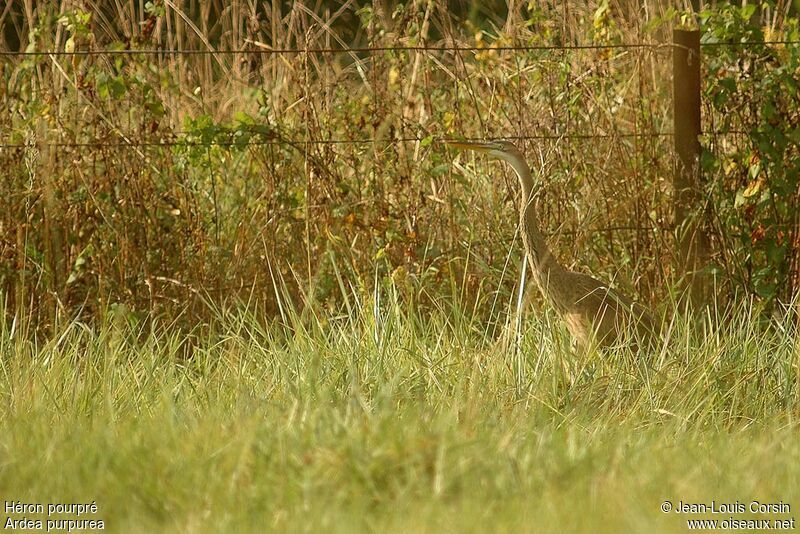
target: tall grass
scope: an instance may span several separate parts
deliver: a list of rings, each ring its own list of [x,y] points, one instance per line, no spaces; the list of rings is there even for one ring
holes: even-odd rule
[[[425,316],[406,310],[388,291],[379,304],[353,302],[354,313],[345,317],[320,314],[310,319],[287,303],[283,320],[265,325],[256,309],[217,310],[214,325],[196,335],[188,353],[185,333],[163,324],[147,332],[123,320],[93,327],[77,321],[61,324],[55,337],[39,342],[23,335],[15,324],[4,323],[0,337],[0,451],[0,495],[25,502],[98,502],[98,517],[115,531],[173,530],[194,532],[274,529],[508,531],[685,530],[688,517],[659,511],[663,500],[694,502],[798,502],[800,344],[793,326],[759,326],[758,315],[746,308],[715,317],[702,329],[687,320],[674,320],[663,348],[647,360],[624,351],[578,357],[570,352],[564,328],[547,313],[524,320],[520,346],[451,304]]]
[[[504,168],[478,160],[458,161],[437,140],[453,136],[546,136],[520,142],[541,181],[542,224],[564,264],[588,269],[649,303],[660,301],[685,273],[675,270],[672,207],[670,47],[585,50],[504,50],[503,46],[642,43],[666,44],[678,13],[657,1],[631,9],[625,1],[564,7],[545,2],[507,10],[507,16],[458,17],[435,2],[415,1],[393,11],[373,5],[311,8],[303,3],[209,2],[69,2],[53,3],[25,1],[4,11],[3,51],[92,52],[86,56],[3,56],[0,124],[4,133],[0,162],[5,170],[0,189],[0,288],[13,309],[47,328],[58,314],[90,317],[118,303],[145,316],[183,314],[189,324],[202,323],[206,308],[199,295],[210,292],[216,301],[260,295],[269,314],[278,313],[265,263],[285,278],[295,303],[311,300],[334,308],[343,302],[331,262],[318,260],[333,254],[344,277],[370,292],[377,258],[380,281],[398,269],[435,293],[480,292],[486,280],[501,287],[504,299],[513,291],[513,279],[503,275],[510,250],[516,263],[520,248],[514,245],[516,185]],[[737,212],[752,208],[742,204],[729,220],[711,217],[720,297],[752,292],[791,301],[797,262],[784,261],[781,276],[769,276],[769,260],[795,253],[797,237],[786,215],[776,236]],[[714,208],[724,211],[740,189],[753,196],[748,138],[724,136],[707,141],[718,161],[706,178],[719,186]],[[392,50],[392,46],[478,46],[475,52]],[[717,73],[739,69],[735,55],[713,56]],[[780,37],[785,22],[775,10],[765,10],[772,37]],[[706,125],[730,124],[714,105],[706,102]],[[738,105],[737,120],[759,125],[761,116]],[[791,153],[778,151],[776,169],[791,168]],[[381,52],[326,52],[351,46],[378,47]],[[735,98],[764,92],[743,84]],[[792,211],[793,201],[781,199],[775,212]],[[113,55],[121,50],[163,50],[157,53]],[[749,250],[748,237],[767,252]],[[493,299],[476,304],[488,313]]]
[[[501,276],[511,249],[517,262],[520,248],[514,245],[516,184],[502,167],[469,160],[453,167],[454,156],[435,140],[446,136],[553,135],[557,138],[521,143],[541,179],[543,224],[565,264],[583,265],[651,301],[672,282],[669,183],[669,138],[646,135],[669,130],[668,50],[502,51],[493,46],[589,42],[663,42],[667,34],[657,23],[645,30],[639,19],[598,19],[596,36],[576,21],[595,17],[595,5],[563,11],[549,4],[511,13],[503,27],[490,18],[478,26],[455,18],[435,2],[413,2],[393,14],[369,7],[315,12],[305,5],[206,2],[158,3],[164,11],[146,11],[135,3],[65,2],[58,4],[28,2],[8,14],[18,24],[21,47],[36,51],[111,51],[116,49],[245,50],[240,53],[4,57],[5,90],[2,99],[5,141],[25,146],[0,151],[7,178],[1,186],[0,283],[13,308],[47,326],[57,314],[92,316],[117,303],[139,314],[170,316],[188,307],[190,324],[204,321],[201,294],[211,292],[216,300],[261,295],[269,314],[278,313],[265,263],[285,277],[295,303],[310,299],[336,308],[342,300],[331,262],[318,260],[333,253],[345,278],[370,292],[377,257],[380,281],[399,268],[434,293],[480,292],[487,280],[502,283],[503,299],[513,290],[513,278]],[[262,53],[271,49],[339,48],[344,44],[386,47],[418,44],[484,46],[478,53],[391,51],[376,53]],[[654,3],[646,13],[655,22],[664,11]],[[233,146],[212,144],[239,140],[268,144]],[[81,11],[92,14],[87,24],[76,18]],[[168,148],[137,144],[177,142]],[[303,140],[346,142],[304,145]],[[646,134],[640,138],[616,137],[626,133]],[[610,136],[574,139],[572,134]],[[493,299],[479,304],[487,312]]]

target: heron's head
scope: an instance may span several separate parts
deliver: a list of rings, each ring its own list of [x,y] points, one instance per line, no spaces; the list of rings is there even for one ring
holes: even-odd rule
[[[508,161],[510,159],[521,159],[522,155],[520,151],[514,144],[509,141],[503,140],[497,140],[495,141],[446,141],[447,144],[455,148],[475,151],[487,154],[492,157]]]

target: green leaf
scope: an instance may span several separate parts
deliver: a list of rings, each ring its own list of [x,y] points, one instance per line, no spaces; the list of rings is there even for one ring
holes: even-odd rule
[[[757,7],[755,3],[751,4],[741,7],[741,16],[745,21],[749,21],[755,13]]]
[[[127,86],[121,76],[109,76],[107,73],[99,72],[96,77],[97,90],[100,97],[104,99],[120,99],[127,93]]]
[[[429,171],[432,176],[440,176],[445,174],[451,169],[451,164],[447,163],[445,164],[441,164],[434,167]]]
[[[754,180],[758,179],[761,173],[762,168],[762,164],[760,160],[751,164],[748,169],[748,174],[751,179]]]
[[[777,111],[771,100],[767,100],[762,107],[762,112],[764,119],[769,120],[774,119],[777,115]]]
[[[747,201],[746,197],[743,194],[743,190],[738,190],[735,196],[734,207],[736,209],[737,209],[744,205]]]

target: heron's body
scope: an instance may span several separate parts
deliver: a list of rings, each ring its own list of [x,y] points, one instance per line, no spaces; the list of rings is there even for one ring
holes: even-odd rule
[[[539,228],[536,208],[533,196],[533,180],[528,166],[519,150],[509,141],[492,142],[448,142],[454,147],[480,151],[508,162],[519,177],[522,193],[520,212],[521,232],[535,282],[545,298],[561,316],[578,345],[585,347],[594,344],[601,347],[608,347],[629,339],[634,343],[648,344],[657,338],[657,325],[646,308],[612,289],[607,285],[586,274],[570,271],[561,265],[550,251]]]

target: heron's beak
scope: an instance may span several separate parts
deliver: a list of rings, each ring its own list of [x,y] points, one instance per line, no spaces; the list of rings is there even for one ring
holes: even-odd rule
[[[461,149],[471,150],[480,152],[484,152],[484,153],[496,148],[496,144],[491,142],[483,142],[461,141],[445,141],[448,145],[454,148]]]

